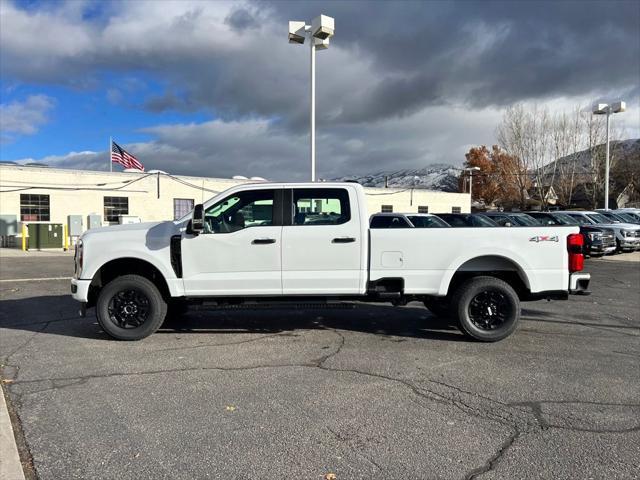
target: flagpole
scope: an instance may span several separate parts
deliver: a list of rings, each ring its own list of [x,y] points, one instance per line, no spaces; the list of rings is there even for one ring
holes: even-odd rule
[[[112,148],[112,137],[110,137],[109,143],[109,147],[108,152],[109,156],[110,172],[112,172],[113,171],[112,166],[113,164],[111,156]]]

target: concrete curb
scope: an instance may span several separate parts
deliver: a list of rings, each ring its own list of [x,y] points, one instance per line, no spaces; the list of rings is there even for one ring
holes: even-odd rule
[[[5,480],[25,480],[24,474],[20,460],[12,426],[4,395],[4,389],[0,386],[0,479]]]

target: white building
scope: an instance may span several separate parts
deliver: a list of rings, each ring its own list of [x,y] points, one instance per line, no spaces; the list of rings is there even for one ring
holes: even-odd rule
[[[21,236],[22,224],[41,222],[68,225],[70,215],[80,216],[82,220],[82,230],[88,228],[88,219],[90,215],[102,225],[118,224],[122,216],[133,221],[158,221],[178,218],[189,212],[193,206],[236,184],[246,182],[242,180],[182,176],[157,173],[136,173],[89,171],[6,164],[0,164],[0,234],[4,237]],[[366,188],[369,212],[391,211],[400,212],[470,212],[469,194],[443,192],[420,189]]]

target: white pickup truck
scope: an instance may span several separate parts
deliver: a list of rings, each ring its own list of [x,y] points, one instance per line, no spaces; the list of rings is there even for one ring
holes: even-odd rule
[[[435,315],[446,315],[455,320],[464,334],[481,341],[497,341],[513,333],[520,318],[520,301],[543,299],[567,299],[569,293],[586,293],[591,276],[583,272],[582,241],[578,226],[544,226],[509,228],[370,229],[364,190],[356,183],[263,183],[238,185],[197,206],[189,216],[179,220],[106,227],[85,232],[76,246],[75,272],[71,282],[72,297],[81,303],[81,315],[95,305],[98,322],[107,334],[119,340],[139,340],[159,329],[167,315],[178,315],[190,304],[205,301],[220,305],[261,302],[358,301],[403,305],[410,301],[422,301]]]

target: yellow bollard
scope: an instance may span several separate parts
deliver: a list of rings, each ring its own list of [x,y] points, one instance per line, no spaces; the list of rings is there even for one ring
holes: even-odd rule
[[[22,227],[22,250],[25,251],[28,249],[26,247],[27,243],[27,238],[26,234],[27,232],[27,228],[25,224],[23,222]]]
[[[68,235],[67,226],[66,224],[63,224],[63,249],[64,251],[68,251],[69,247],[69,239]]]

